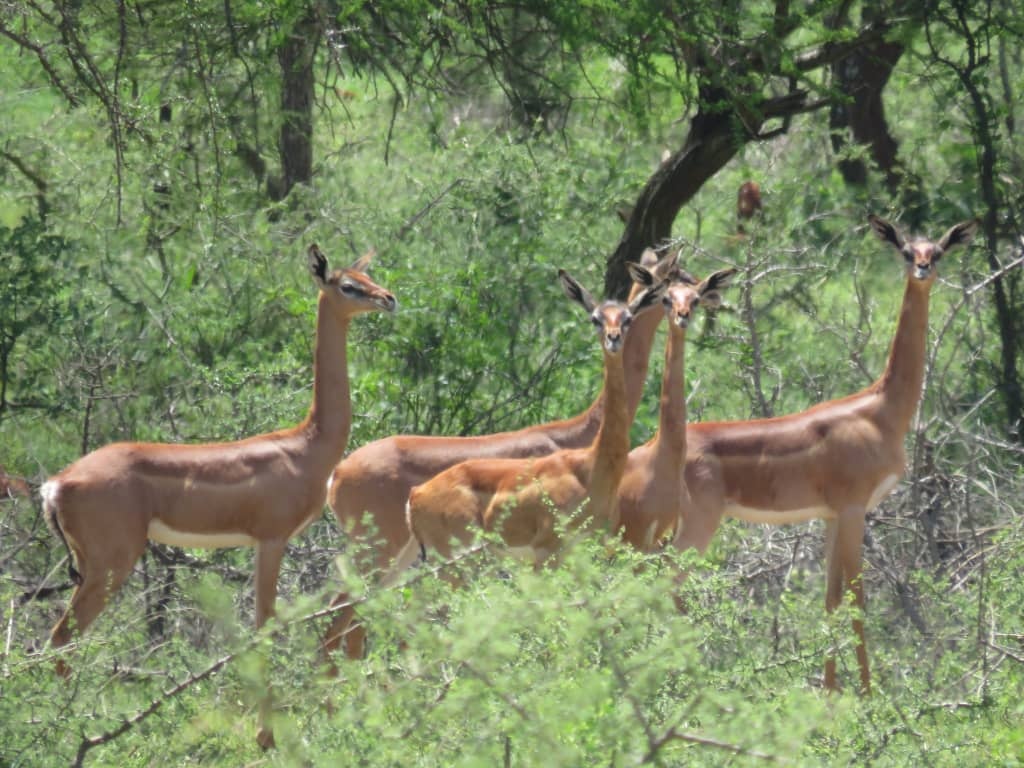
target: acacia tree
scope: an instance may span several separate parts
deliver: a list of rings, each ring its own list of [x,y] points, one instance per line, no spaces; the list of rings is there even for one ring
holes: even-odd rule
[[[606,294],[621,297],[629,289],[625,262],[669,238],[679,210],[748,143],[786,134],[799,114],[816,114],[831,121],[839,168],[848,182],[863,185],[876,167],[914,226],[928,205],[915,170],[902,161],[884,115],[885,85],[925,36],[929,54],[966,98],[978,157],[977,176],[986,213],[986,245],[990,269],[998,269],[998,244],[1019,219],[997,181],[1002,165],[1013,171],[996,117],[1003,112],[1012,131],[1014,77],[1005,65],[989,82],[1004,85],[999,98],[981,75],[994,69],[990,51],[998,30],[1020,40],[1021,14],[1012,3],[975,5],[959,0],[920,4],[901,0],[869,0],[855,23],[850,0],[803,4],[733,0],[691,3],[684,8],[605,3],[456,3],[438,0],[425,6],[399,1],[342,5],[331,0],[308,0],[289,7],[246,2],[130,5],[58,2],[46,6],[33,2],[6,7],[0,19],[0,34],[35,59],[41,74],[72,108],[91,100],[101,105],[109,127],[112,158],[120,179],[129,142],[159,147],[156,112],[146,86],[158,81],[161,122],[175,104],[178,129],[170,154],[213,165],[214,199],[226,158],[233,155],[255,176],[271,199],[279,200],[316,174],[314,114],[317,98],[327,99],[339,74],[362,73],[399,108],[414,94],[430,91],[449,99],[468,99],[500,86],[524,141],[536,130],[572,130],[567,118],[580,98],[609,100],[641,122],[651,102],[673,92],[683,95],[685,131],[680,144],[643,186],[606,268]],[[1006,403],[1008,428],[1016,430],[1024,405],[1017,367],[1021,338],[1014,277],[992,283],[1001,343],[1000,387]],[[589,84],[588,67],[596,55],[623,65],[624,80],[611,94]],[[181,172],[176,182],[209,187],[209,174]],[[867,148],[871,163],[845,153],[848,139]],[[266,136],[276,134],[276,168],[267,163]],[[152,188],[162,196],[174,193],[159,179]],[[153,241],[175,233],[170,224]]]

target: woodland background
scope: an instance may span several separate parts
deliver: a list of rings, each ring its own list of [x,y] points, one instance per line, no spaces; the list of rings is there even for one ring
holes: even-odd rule
[[[141,0],[0,2],[0,461],[6,474],[0,509],[0,765],[717,765],[1020,765],[1024,744],[1024,530],[1022,523],[1022,271],[1003,269],[1021,256],[1024,8],[1010,0],[586,2]],[[596,293],[623,294],[626,262],[652,243],[675,240],[687,268],[700,275],[728,263],[742,268],[726,310],[689,334],[690,419],[739,419],[791,412],[865,387],[883,368],[904,287],[900,260],[866,231],[869,211],[934,238],[968,216],[984,220],[975,244],[944,259],[933,295],[926,394],[908,441],[908,475],[870,518],[865,544],[869,650],[878,689],[870,699],[856,696],[848,611],[824,618],[820,524],[770,528],[726,522],[706,557],[686,555],[685,614],[674,610],[663,560],[583,541],[557,571],[536,574],[485,549],[457,562],[469,586],[455,593],[428,572],[403,589],[381,592],[350,566],[353,547],[328,515],[292,543],[283,568],[276,632],[252,636],[251,551],[151,548],[126,587],[75,650],[71,684],[57,680],[44,638],[64,604],[65,553],[44,527],[34,489],[78,455],[114,440],[206,441],[238,438],[299,422],[309,405],[315,292],[304,265],[304,245],[316,240],[339,266],[376,246],[372,276],[398,296],[399,314],[359,318],[349,345],[356,417],[349,449],[393,433],[481,434],[567,416],[588,405],[601,380],[592,334],[554,282],[564,266]],[[324,681],[314,652],[325,618],[311,618],[341,580],[364,599],[373,637],[369,658]],[[262,755],[252,739],[259,667],[269,656],[279,710],[277,751]],[[748,178],[762,185],[764,214],[737,236],[735,190]],[[656,422],[660,340],[632,439],[646,440]],[[846,694],[827,698],[818,690],[824,649],[837,640]]]

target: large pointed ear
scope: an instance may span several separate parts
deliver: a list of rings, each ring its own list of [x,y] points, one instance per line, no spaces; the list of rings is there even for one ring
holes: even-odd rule
[[[655,284],[646,288],[629,303],[628,308],[631,314],[635,316],[639,314],[644,309],[659,301],[666,291],[668,286],[668,280],[661,280]]]
[[[870,225],[880,239],[890,244],[898,250],[902,250],[905,244],[905,238],[899,229],[894,225],[886,220],[871,214],[868,219]]]
[[[670,275],[673,271],[678,269],[678,265],[680,250],[681,249],[677,248],[667,253],[659,262],[654,270],[659,274],[666,276]]]
[[[367,271],[372,260],[376,253],[374,248],[370,248],[367,252],[356,260],[350,267],[351,270],[363,273]]]
[[[979,218],[975,218],[955,225],[945,234],[937,244],[941,251],[944,253],[957,246],[965,246],[969,244],[979,229],[981,222]]]
[[[645,248],[641,255],[639,263],[643,266],[649,269],[653,269],[656,264],[658,263],[659,259],[657,252],[652,248]]]
[[[697,286],[697,290],[701,298],[701,305],[707,308],[713,309],[722,305],[722,299],[720,290],[728,286],[738,270],[731,267],[716,271],[710,275]]]
[[[589,292],[583,287],[563,269],[558,269],[558,276],[566,295],[571,299],[582,305],[588,313],[592,312],[597,306],[597,304]]]
[[[328,265],[327,259],[315,242],[308,247],[308,265],[311,273],[318,286],[323,289],[326,284]]]
[[[627,262],[626,266],[630,276],[634,282],[646,287],[650,287],[659,280],[649,267],[644,265],[631,262]]]

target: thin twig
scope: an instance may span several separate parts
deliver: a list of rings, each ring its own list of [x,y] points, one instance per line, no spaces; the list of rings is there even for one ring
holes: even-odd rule
[[[451,190],[465,182],[464,178],[457,178],[401,226],[394,235],[394,240],[399,241],[403,240],[411,228],[436,206]]]
[[[81,767],[88,751],[93,748],[107,743],[115,739],[155,713],[163,704],[189,688],[214,674],[244,651],[240,650],[223,657],[200,672],[192,675],[182,682],[168,690],[159,698],[154,700],[147,708],[124,720],[118,727],[96,736],[83,739],[79,746],[73,766],[77,768]],[[248,645],[242,650],[248,650]]]
[[[772,762],[779,761],[776,756],[742,747],[738,745],[677,730],[674,725],[665,732],[656,742],[654,746],[643,759],[642,763],[650,762],[654,758],[656,751],[671,741],[681,741],[724,750],[734,754],[752,757]]]

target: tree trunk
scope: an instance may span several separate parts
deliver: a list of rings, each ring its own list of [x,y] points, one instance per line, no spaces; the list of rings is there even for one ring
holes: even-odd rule
[[[896,193],[904,174],[897,161],[897,143],[889,132],[884,113],[883,92],[895,65],[904,52],[904,47],[899,43],[881,42],[864,48],[837,62],[832,68],[834,83],[841,96],[832,106],[830,112],[830,127],[832,131],[832,147],[838,154],[846,144],[845,130],[849,129],[854,142],[869,147],[872,158],[885,175],[890,192]],[[841,159],[838,167],[848,184],[861,185],[867,181],[867,167],[861,159]]]
[[[608,259],[605,274],[605,293],[606,297],[622,299],[629,293],[630,281],[626,267],[626,261],[638,261],[645,247],[655,247],[671,237],[672,226],[679,211],[701,188],[703,184],[725,166],[749,140],[762,137],[758,133],[765,121],[771,118],[786,118],[805,110],[806,94],[799,91],[762,102],[758,110],[744,110],[742,115],[734,108],[712,112],[701,107],[691,121],[689,132],[681,149],[665,161],[648,181],[627,221],[625,230],[615,251]],[[721,104],[724,100],[724,93],[710,92],[701,95],[701,104]]]
[[[850,55],[835,62],[831,67],[833,84],[838,93],[830,108],[831,143],[835,153],[840,155],[850,137],[855,144],[867,147],[871,158],[884,175],[888,191],[899,200],[899,206],[905,210],[904,223],[913,228],[921,226],[927,217],[927,200],[920,178],[903,166],[897,156],[898,144],[889,131],[885,115],[883,93],[893,70],[905,51],[903,43],[881,40],[876,40],[852,51]],[[847,185],[861,186],[867,183],[868,165],[860,158],[842,158],[837,165]],[[908,15],[918,13],[912,3],[900,2],[896,8],[884,9],[874,3],[865,5],[862,15],[864,24],[877,24],[893,13]]]
[[[657,246],[671,237],[672,226],[680,208],[697,193],[705,182],[713,176],[733,157],[746,141],[739,121],[733,112],[710,113],[699,111],[691,121],[689,132],[682,148],[663,163],[646,184],[633,209],[617,248],[608,260],[605,277],[605,293],[606,297],[622,299],[628,294],[630,285],[626,262],[637,261],[645,248]]]
[[[269,192],[275,200],[284,199],[297,183],[309,183],[312,177],[313,157],[313,112],[314,78],[313,66],[317,44],[322,33],[314,8],[308,7],[296,21],[278,51],[278,58],[281,69],[281,104],[282,118],[279,142],[279,150],[282,173],[279,185],[274,185]]]

